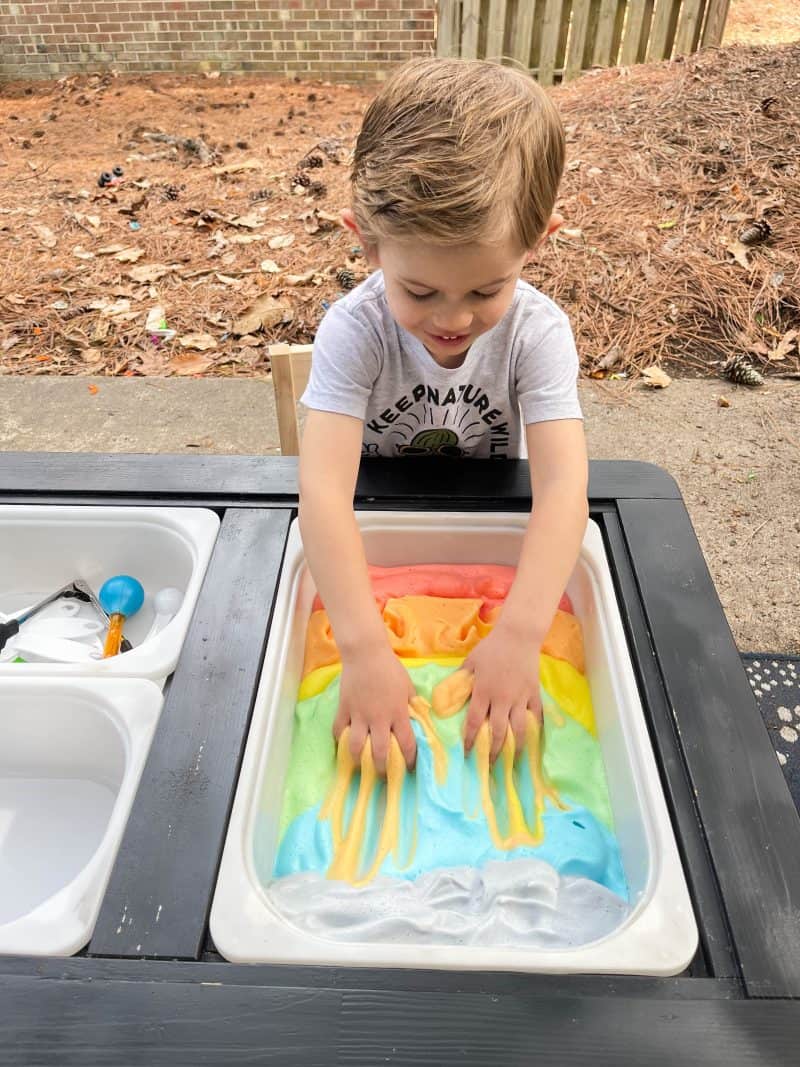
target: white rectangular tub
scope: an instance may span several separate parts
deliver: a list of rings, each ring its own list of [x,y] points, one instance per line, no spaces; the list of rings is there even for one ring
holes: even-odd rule
[[[145,679],[0,678],[0,953],[69,956],[81,949],[90,939],[164,699],[158,685]]]
[[[0,505],[0,612],[9,617],[42,600],[76,578],[84,579],[97,595],[105,580],[119,574],[134,576],[145,589],[143,608],[124,622],[124,633],[133,646],[131,650],[110,658],[69,663],[24,656],[25,662],[0,662],[0,677],[108,675],[145,677],[161,682],[174,671],[218,532],[219,518],[212,510],[196,508],[92,507]],[[155,615],[154,596],[165,587],[175,587],[183,597],[178,611],[162,630],[147,639]],[[89,604],[79,606],[80,617],[93,620],[99,617]],[[54,619],[57,610],[53,605],[43,610],[39,619]]]
[[[462,969],[672,975],[686,969],[699,943],[697,929],[634,677],[599,528],[590,520],[578,562],[566,588],[583,629],[587,670],[617,836],[632,907],[621,925],[598,941],[565,949],[337,941],[323,939],[290,924],[270,903],[259,871],[272,868],[278,844],[278,829],[297,692],[301,675],[306,627],[316,591],[305,561],[297,522],[291,527],[263,669],[211,913],[211,934],[220,953],[231,961]],[[356,512],[369,564],[395,566],[419,563],[487,563],[516,565],[528,517],[524,514]],[[253,852],[257,815],[259,827],[258,863]]]

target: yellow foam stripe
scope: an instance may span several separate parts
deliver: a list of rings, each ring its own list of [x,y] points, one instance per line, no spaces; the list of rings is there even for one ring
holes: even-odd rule
[[[512,732],[508,728],[500,756],[503,784],[509,821],[508,832],[504,837],[500,830],[493,796],[490,759],[491,737],[488,719],[480,726],[476,739],[475,749],[481,792],[481,800],[492,840],[498,849],[509,850],[526,845],[538,846],[544,838],[543,816],[546,796],[563,811],[567,807],[561,800],[556,789],[547,781],[542,764],[541,724],[534,714],[528,710],[525,742],[529,759],[529,771],[533,788],[535,809],[533,813],[534,827],[530,828],[513,778],[515,743]]]
[[[308,674],[301,682],[298,692],[298,700],[306,700],[318,695],[327,688],[331,681],[341,673],[341,662],[318,668]],[[407,668],[421,667],[431,663],[447,667],[459,667],[465,657],[449,656],[418,658],[401,658],[400,662]]]
[[[320,811],[319,818],[330,820],[335,854],[339,852],[344,838],[344,812],[349,786],[358,764],[351,754],[349,742],[350,734],[350,727],[346,726],[338,741],[336,774],[332,787]]]
[[[353,812],[349,826],[339,848],[334,852],[334,856],[326,875],[327,879],[349,881],[353,883],[357,881],[360,854],[363,843],[370,797],[378,779],[371,748],[371,740],[368,735],[361,753],[361,772],[358,792]],[[337,780],[335,787],[337,795],[345,790]]]
[[[471,697],[473,688],[473,680],[474,676],[470,671],[462,669],[447,676],[432,689],[432,704],[435,714],[440,718],[448,718],[458,713]]]
[[[597,737],[596,724],[592,707],[590,690],[587,679],[566,661],[555,659],[543,653],[540,657],[540,684],[558,705],[561,710],[568,714],[587,730],[593,737]]]
[[[363,876],[359,875],[360,860],[364,845],[368,808],[373,792],[381,787],[372,755],[371,740],[367,737],[361,754],[359,787],[354,809],[348,828],[344,831],[344,812],[350,784],[359,764],[351,755],[349,742],[350,728],[346,727],[338,741],[336,777],[318,816],[320,820],[330,820],[334,851],[333,858],[326,875],[327,879],[347,881],[357,886],[365,885],[374,878],[387,855],[399,848],[401,797],[406,765],[396,738],[391,735],[387,763],[387,776],[385,810],[374,858],[369,870]]]
[[[387,778],[385,812],[373,864],[365,875],[353,883],[357,886],[363,886],[372,880],[377,874],[385,858],[393,851],[397,853],[400,836],[401,793],[406,772],[406,765],[397,741],[394,735],[390,735],[389,753],[387,759]]]
[[[587,679],[567,662],[542,654],[540,658],[540,681],[542,686],[563,711],[569,714],[587,730],[593,737],[597,736],[596,724],[592,708],[590,691]],[[341,671],[341,662],[316,669],[302,680],[298,693],[298,700],[305,700],[320,694]],[[459,667],[465,657],[431,657],[418,659],[404,658],[400,660],[406,668],[420,667],[432,663],[443,666]]]
[[[415,719],[421,724],[429,747],[433,755],[435,779],[441,786],[446,781],[448,763],[446,751],[436,732],[431,716],[431,704],[423,697],[417,695],[411,699],[409,705],[410,717]],[[394,735],[390,735],[394,741]]]

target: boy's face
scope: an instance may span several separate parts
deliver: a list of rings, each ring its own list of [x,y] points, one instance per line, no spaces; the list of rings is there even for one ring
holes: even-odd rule
[[[388,306],[395,320],[422,343],[441,366],[459,366],[474,339],[496,326],[511,305],[516,283],[529,256],[508,242],[500,245],[477,244],[449,247],[383,240],[377,249],[365,249],[371,262],[383,270]]]

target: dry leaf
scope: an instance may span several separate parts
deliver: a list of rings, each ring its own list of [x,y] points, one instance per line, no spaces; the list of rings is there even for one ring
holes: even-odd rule
[[[144,254],[144,250],[135,246],[134,248],[127,248],[117,253],[114,257],[118,262],[135,262]]]
[[[261,262],[260,267],[261,271],[268,273],[280,273],[281,269],[275,261],[270,259],[266,259]]]
[[[644,380],[644,384],[651,387],[661,388],[665,388],[670,385],[672,380],[660,367],[648,367],[641,372]]]
[[[286,304],[281,303],[269,294],[261,294],[234,324],[231,332],[237,337],[257,332],[263,328],[268,329],[282,322],[290,321],[293,316],[293,310]]]
[[[113,317],[117,317],[130,311],[130,300],[126,299],[119,299],[112,304],[108,305],[101,310],[101,315],[106,318]]]
[[[768,357],[770,361],[781,361],[786,359],[793,347],[797,346],[799,331],[795,329],[787,332],[773,351],[770,352]]]
[[[212,364],[213,360],[201,355],[196,355],[189,353],[177,355],[171,359],[168,365],[176,374],[184,375],[203,374]]]
[[[101,224],[101,220],[100,216],[94,215],[86,215],[86,221],[95,229],[99,228]]]
[[[57,238],[50,228],[42,224],[33,224],[32,229],[39,238],[42,245],[46,248],[51,249],[55,247],[57,243]]]
[[[311,283],[314,278],[320,276],[312,269],[301,275],[294,275],[292,274],[286,275],[284,279],[287,285],[292,286],[299,286]]]
[[[91,382],[87,387],[90,395],[96,395],[99,391],[99,387]]]
[[[579,238],[583,236],[583,231],[579,228],[572,228],[562,227],[556,232],[560,235],[570,238]]]
[[[217,343],[215,338],[209,334],[205,333],[194,333],[182,336],[178,338],[179,342],[182,347],[202,351],[210,350],[217,347]]]
[[[240,284],[240,279],[216,272],[214,277],[223,284],[230,286],[236,286]]]
[[[242,364],[246,364],[252,366],[256,364],[261,357],[261,350],[253,346],[240,348],[236,361]]]
[[[95,258],[95,254],[92,252],[84,250],[80,245],[73,248],[73,255],[82,260],[90,260]]]
[[[125,250],[126,246],[120,243],[114,244],[102,247],[96,250],[96,255],[115,255]]]
[[[342,224],[339,216],[319,209],[312,209],[301,216],[305,229],[308,234],[313,235],[319,232],[327,232]]]
[[[294,241],[294,234],[282,234],[271,237],[268,242],[269,247],[274,250],[288,248]]]
[[[728,398],[724,396],[719,396],[717,402],[718,406],[722,408],[730,408],[730,402]]]
[[[246,215],[237,217],[230,220],[230,225],[251,229],[256,229],[263,224],[264,218],[257,212],[252,212]]]
[[[217,175],[222,175],[233,174],[249,170],[263,169],[263,163],[256,160],[249,160],[240,162],[228,164],[212,168],[211,173]]]
[[[127,275],[134,281],[144,284],[155,281],[172,271],[175,267],[162,264],[146,264],[132,268]]]
[[[748,248],[737,239],[735,240],[725,245],[726,251],[730,253],[738,263],[748,271],[752,268],[748,258]]]
[[[228,239],[228,243],[245,245],[264,240],[266,239],[264,234],[238,234],[232,236]]]
[[[108,318],[99,317],[95,324],[91,339],[91,344],[102,344],[105,340],[108,334],[111,325]]]
[[[140,362],[139,369],[142,375],[149,376],[164,376],[166,360],[166,352],[162,349],[153,348],[151,350],[138,353],[138,358]]]

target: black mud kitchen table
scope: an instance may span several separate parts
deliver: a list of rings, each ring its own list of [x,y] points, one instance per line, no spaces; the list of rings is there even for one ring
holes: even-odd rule
[[[237,965],[221,960],[208,936],[208,917],[287,537],[297,503],[296,460],[247,457],[9,454],[0,456],[0,503],[206,506],[219,510],[221,529],[180,659],[168,687],[160,722],[90,945],[73,959],[0,957],[0,1064],[121,1065],[277,1064],[286,1067],[389,1064],[473,1067],[528,1065],[800,1065],[800,824],[678,490],[663,470],[643,464],[595,462],[590,473],[591,513],[602,529],[641,695],[700,930],[700,950],[686,973],[674,978],[533,975],[426,971],[423,950],[418,971]],[[371,461],[358,479],[357,506],[370,509],[525,510],[531,506],[527,467],[523,462]],[[156,901],[171,920],[156,922]]]

